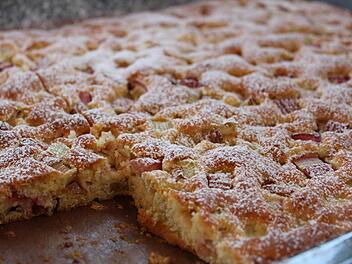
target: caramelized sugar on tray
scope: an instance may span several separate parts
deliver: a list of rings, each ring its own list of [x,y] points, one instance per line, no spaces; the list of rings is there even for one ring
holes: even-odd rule
[[[169,9],[155,13],[140,13],[122,17],[89,20],[48,31],[7,31],[0,34],[0,222],[4,223],[86,204],[95,199],[106,199],[118,194],[132,194],[139,211],[139,221],[151,231],[212,263],[264,263],[285,258],[352,229],[352,17],[350,13],[324,4],[295,1],[248,0],[203,2]]]

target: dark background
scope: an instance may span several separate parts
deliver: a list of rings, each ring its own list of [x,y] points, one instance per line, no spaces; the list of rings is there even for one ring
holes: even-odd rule
[[[42,28],[45,27],[50,27],[63,22],[67,23],[89,17],[93,17],[106,16],[115,14],[127,13],[132,11],[151,10],[184,3],[191,2],[190,0],[0,0],[0,29],[5,29],[29,27],[33,26]]]
[[[323,0],[323,2],[326,2],[337,5],[339,6],[348,8],[352,10],[352,0]]]
[[[0,0],[0,29],[6,29],[30,27],[50,27],[63,22],[70,22],[89,17],[105,16],[109,15],[118,14],[135,11],[156,9],[172,5],[190,2],[190,0]],[[321,0],[333,4],[352,9],[352,0]]]

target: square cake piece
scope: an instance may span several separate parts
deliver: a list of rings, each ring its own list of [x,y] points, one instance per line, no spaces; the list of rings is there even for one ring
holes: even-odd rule
[[[17,30],[0,32],[0,225],[87,204],[96,199],[108,199],[118,195],[132,195],[138,210],[139,222],[153,233],[195,254],[208,263],[268,263],[286,258],[352,230],[352,13],[322,3],[298,1],[250,0],[223,0],[200,2],[153,12],[138,13],[122,17],[94,19],[49,30]]]

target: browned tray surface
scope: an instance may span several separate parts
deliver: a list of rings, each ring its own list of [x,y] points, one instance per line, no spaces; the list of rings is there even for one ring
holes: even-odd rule
[[[148,263],[149,253],[154,252],[160,255],[170,257],[171,263],[201,263],[195,256],[169,244],[156,237],[144,232],[138,224],[136,219],[137,215],[136,208],[131,205],[132,199],[125,197],[116,197],[113,201],[102,202],[93,209],[89,206],[80,208],[67,212],[60,212],[51,217],[38,217],[31,220],[0,226],[0,263],[99,263]]]

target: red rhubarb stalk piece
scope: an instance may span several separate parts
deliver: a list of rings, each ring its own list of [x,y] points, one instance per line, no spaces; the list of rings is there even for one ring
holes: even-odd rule
[[[156,170],[160,170],[162,167],[162,162],[159,160],[154,159],[150,158],[137,158],[130,161],[130,165],[132,172],[138,175],[140,175],[144,172]]]
[[[317,133],[313,134],[307,133],[302,133],[298,134],[295,134],[290,137],[295,140],[310,141],[321,142],[321,136]]]
[[[87,104],[92,101],[92,95],[88,92],[84,91],[80,91],[82,92],[79,92],[79,97],[81,101],[85,104]]]

